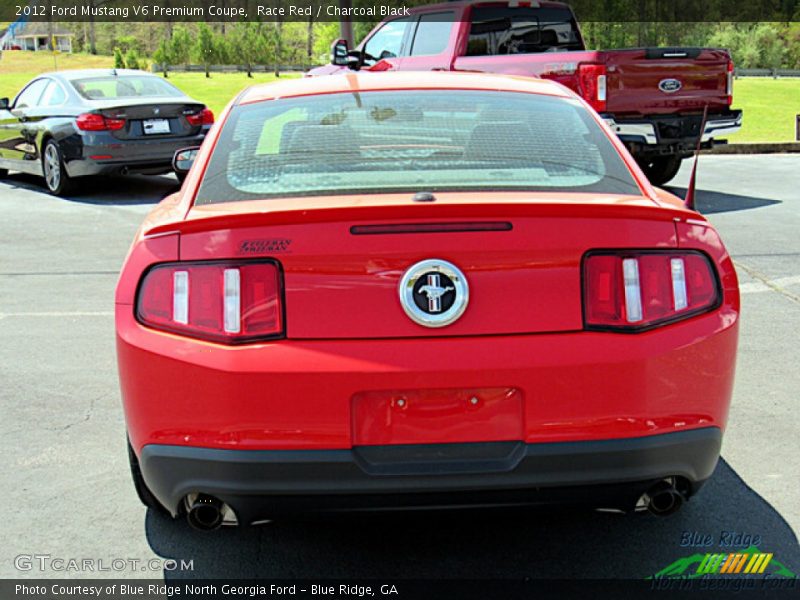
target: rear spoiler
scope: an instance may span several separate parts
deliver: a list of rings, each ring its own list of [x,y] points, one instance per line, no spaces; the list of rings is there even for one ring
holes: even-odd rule
[[[515,217],[565,217],[622,218],[652,220],[687,216],[684,210],[674,209],[670,215],[665,215],[665,208],[657,203],[632,205],[626,203],[612,204],[596,204],[565,201],[556,203],[502,203],[492,204],[470,203],[454,203],[398,204],[371,206],[325,207],[315,208],[307,206],[298,210],[283,210],[226,214],[218,213],[200,217],[196,214],[185,220],[157,225],[144,231],[143,237],[148,238],[171,234],[189,234],[213,230],[271,226],[294,225],[301,223],[340,222],[377,224],[398,219],[457,219],[461,221],[473,219],[484,221],[502,216],[504,222]]]

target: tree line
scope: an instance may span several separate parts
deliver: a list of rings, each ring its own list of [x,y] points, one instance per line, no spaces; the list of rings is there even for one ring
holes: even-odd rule
[[[249,71],[256,65],[278,68],[282,65],[310,66],[327,62],[331,42],[339,36],[339,25],[335,22],[309,22],[180,23],[76,23],[64,24],[76,33],[76,49],[103,54],[117,54],[123,63],[144,66],[147,59],[164,67],[187,64],[205,65],[208,76],[210,66],[220,64],[239,64]],[[730,49],[737,67],[745,68],[787,68],[800,69],[800,23],[669,23],[647,22],[586,22],[581,27],[588,47],[598,49],[652,46],[710,46]],[[354,24],[356,40],[360,40],[371,30],[376,22],[359,22]]]

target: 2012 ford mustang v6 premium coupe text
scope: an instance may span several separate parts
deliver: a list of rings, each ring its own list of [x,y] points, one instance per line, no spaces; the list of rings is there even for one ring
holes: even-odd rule
[[[230,103],[200,149],[176,154],[179,170],[194,162],[181,192],[167,198],[146,218],[129,252],[115,293],[118,358],[134,481],[142,501],[207,530],[226,523],[247,524],[296,511],[536,503],[587,503],[595,507],[672,513],[710,477],[717,463],[732,390],[739,314],[738,282],[731,260],[714,228],[679,199],[650,185],[622,144],[584,101],[554,82],[469,73],[350,74],[252,87]]]

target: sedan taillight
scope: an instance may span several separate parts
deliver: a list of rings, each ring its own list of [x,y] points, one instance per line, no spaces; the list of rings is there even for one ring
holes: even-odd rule
[[[685,318],[716,307],[721,299],[716,274],[708,258],[699,252],[649,252],[626,251],[590,253],[585,259],[583,268],[585,325],[589,328],[629,330],[639,330]]]
[[[76,126],[83,131],[114,131],[122,129],[125,125],[125,119],[117,118],[108,118],[96,113],[84,113],[76,117]]]
[[[177,263],[158,265],[149,270],[141,282],[137,300],[136,315],[141,324],[183,335],[231,344],[280,337],[283,333],[283,320],[281,276],[277,264],[272,262],[239,262],[215,263]]]
[[[599,113],[605,112],[607,108],[607,70],[605,65],[599,64],[587,64],[586,63],[578,65],[578,78],[581,96]]]
[[[194,114],[186,115],[186,118],[189,124],[193,126],[210,125],[214,124],[214,115],[212,111],[208,108],[204,108],[199,112]]]

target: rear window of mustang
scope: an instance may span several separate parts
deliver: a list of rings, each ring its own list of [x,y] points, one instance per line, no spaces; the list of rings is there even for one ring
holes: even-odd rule
[[[641,194],[631,174],[603,131],[577,100],[530,94],[504,92],[419,90],[342,93],[267,101],[235,107],[223,128],[195,201],[201,204],[262,198],[341,194],[434,191],[568,191],[625,194]]]

